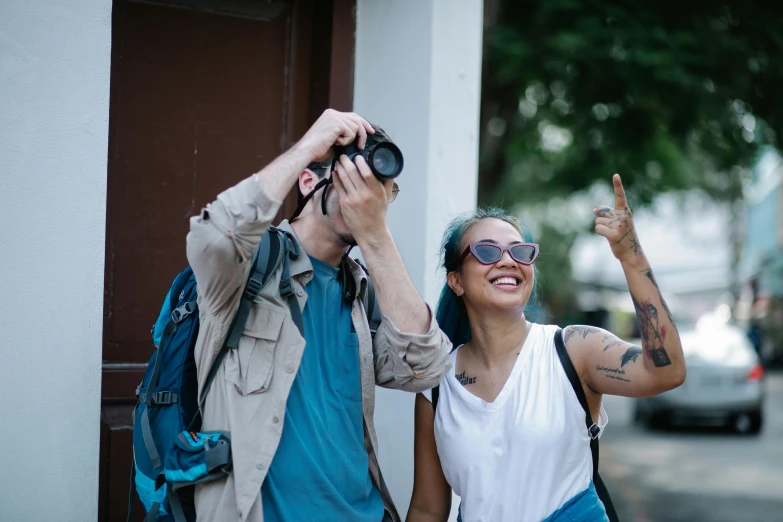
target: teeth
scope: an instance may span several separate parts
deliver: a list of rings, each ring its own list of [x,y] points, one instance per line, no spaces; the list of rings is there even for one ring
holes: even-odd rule
[[[493,285],[499,285],[504,284],[517,285],[517,281],[515,278],[509,277],[502,277],[492,282]]]

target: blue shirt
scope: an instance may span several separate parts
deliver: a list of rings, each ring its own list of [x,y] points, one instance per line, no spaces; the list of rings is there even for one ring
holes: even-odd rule
[[[315,275],[306,288],[308,298],[303,313],[306,344],[299,369],[287,400],[284,425],[280,442],[261,490],[265,522],[284,522],[320,520],[338,520],[348,522],[382,521],[384,513],[382,500],[370,477],[368,452],[365,447],[358,345],[358,338],[352,327],[351,306],[342,299],[342,289],[337,279],[338,269],[311,257]]]

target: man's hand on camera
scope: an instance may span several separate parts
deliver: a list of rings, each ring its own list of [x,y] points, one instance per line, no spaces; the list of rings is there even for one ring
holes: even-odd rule
[[[333,180],[338,196],[344,222],[359,246],[375,286],[380,307],[386,317],[403,332],[422,335],[430,331],[431,323],[431,313],[410,279],[386,223],[386,214],[393,187],[393,180],[380,181],[374,175],[363,157],[355,155],[355,165],[343,154],[333,173]]]
[[[354,113],[345,113],[327,109],[318,119],[301,139],[288,151],[277,158],[256,175],[259,184],[267,194],[277,201],[283,201],[298,177],[310,162],[327,160],[331,148],[335,145],[343,146],[350,144],[358,136],[358,147],[363,149],[367,139],[367,134],[373,134],[374,130],[370,123]]]
[[[360,245],[365,242],[371,242],[384,239],[389,234],[386,222],[386,214],[393,184],[393,179],[382,182],[377,179],[363,157],[356,155],[354,164],[347,156],[342,155],[336,165],[333,175],[334,184],[339,196],[339,200],[343,218],[346,225]]]
[[[309,161],[320,161],[327,157],[330,150],[334,145],[343,146],[349,145],[358,137],[358,149],[363,149],[367,140],[367,134],[374,134],[374,130],[371,124],[356,114],[340,112],[328,108],[310,128],[298,143],[297,147],[304,151],[309,157]]]

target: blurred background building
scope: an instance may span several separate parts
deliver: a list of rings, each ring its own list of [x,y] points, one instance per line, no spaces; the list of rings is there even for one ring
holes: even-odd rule
[[[753,344],[767,364],[776,365],[783,363],[783,160],[775,148],[767,147],[762,150],[753,171],[753,178],[746,190],[747,215],[746,220],[746,233],[739,272],[743,288],[737,308],[738,319],[747,327]]]

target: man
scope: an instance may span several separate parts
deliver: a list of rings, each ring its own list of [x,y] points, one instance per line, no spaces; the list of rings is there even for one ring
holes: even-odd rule
[[[414,392],[434,387],[449,367],[450,342],[438,328],[432,312],[412,285],[386,224],[386,211],[395,188],[392,180],[380,182],[360,155],[353,162],[343,155],[336,160],[334,172],[329,171],[333,146],[389,140],[385,135],[356,114],[326,110],[296,145],[255,175],[227,190],[192,220],[187,242],[188,259],[197,277],[201,328],[195,351],[200,389],[224,340],[248,278],[253,252],[295,181],[302,194],[309,195],[323,177],[331,175],[333,183],[317,189],[296,220],[278,227],[293,234],[304,253],[290,262],[290,274],[303,317],[304,339],[293,321],[287,301],[279,294],[280,270],[263,289],[254,304],[237,349],[229,351],[217,373],[204,405],[203,431],[224,430],[231,433],[233,472],[227,479],[197,486],[195,498],[198,521],[270,522],[308,520],[373,521],[400,520],[379,472],[374,421],[374,384]],[[343,262],[358,290],[352,302],[345,301],[337,272],[346,251],[355,244],[360,247],[375,288],[383,319],[373,341],[362,302],[366,286],[365,273],[352,259]]]

